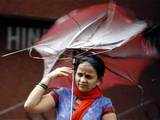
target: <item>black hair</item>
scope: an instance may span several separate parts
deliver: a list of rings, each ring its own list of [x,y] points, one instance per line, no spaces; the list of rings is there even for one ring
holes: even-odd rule
[[[76,57],[75,56],[74,66],[74,70],[75,72],[73,73],[76,73],[79,65],[80,64],[84,62],[86,62],[90,63],[92,67],[96,70],[98,78],[99,79],[101,80],[104,75],[105,71],[105,65],[103,61],[98,55],[93,54],[89,54],[87,55],[83,55]]]

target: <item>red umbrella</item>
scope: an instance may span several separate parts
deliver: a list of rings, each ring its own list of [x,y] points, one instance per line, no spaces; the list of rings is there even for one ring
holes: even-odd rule
[[[140,33],[146,27],[146,23],[133,20],[128,17],[123,9],[118,6],[114,4],[101,4],[99,5],[92,6],[90,7],[85,9],[75,10],[70,13],[59,19],[57,21],[52,28],[48,31],[37,44],[35,48],[36,48],[36,50],[40,52],[43,57],[46,58],[45,61],[45,73],[49,72],[61,54],[63,54],[66,49],[77,49],[81,48],[86,49],[100,49],[106,51],[107,53],[108,54],[112,56],[112,50],[117,48],[127,43],[128,42]],[[115,55],[121,57],[122,55],[116,53],[118,55]]]

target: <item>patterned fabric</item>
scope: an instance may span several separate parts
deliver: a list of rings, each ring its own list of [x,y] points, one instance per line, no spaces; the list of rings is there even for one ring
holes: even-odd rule
[[[50,94],[53,96],[57,103],[56,102],[57,112],[57,119],[55,120],[69,120],[71,111],[71,90],[66,88],[61,88],[56,90],[55,90]],[[86,112],[84,115],[82,120],[101,120],[102,115],[109,112],[114,112],[113,106],[111,100],[108,98],[102,96],[102,97],[97,98]],[[77,97],[73,96],[73,102],[75,103],[76,98]]]

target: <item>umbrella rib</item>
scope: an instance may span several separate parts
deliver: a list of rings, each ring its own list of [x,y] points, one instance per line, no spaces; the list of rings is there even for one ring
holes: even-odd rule
[[[106,11],[105,14],[100,15],[98,18],[87,25],[82,29],[72,38],[67,47],[68,48],[70,48],[70,46],[75,39],[86,29],[91,25],[97,21],[102,18],[106,15]]]
[[[69,14],[67,14],[69,18],[70,17],[78,26],[79,30],[81,30],[81,25],[74,17]]]

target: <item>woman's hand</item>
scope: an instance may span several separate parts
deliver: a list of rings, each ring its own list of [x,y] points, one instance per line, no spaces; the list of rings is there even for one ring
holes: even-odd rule
[[[70,75],[73,71],[72,68],[68,67],[61,67],[57,68],[45,76],[41,81],[42,83],[47,84],[52,80],[56,78],[56,77],[65,76],[69,76],[69,73]]]
[[[72,68],[68,67],[60,67],[58,68],[57,68],[53,71],[48,74],[47,76],[50,76],[48,77],[53,78],[61,76],[69,76],[69,73],[70,75],[73,71]]]

